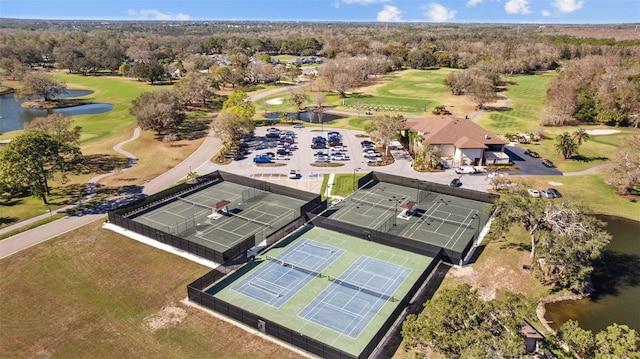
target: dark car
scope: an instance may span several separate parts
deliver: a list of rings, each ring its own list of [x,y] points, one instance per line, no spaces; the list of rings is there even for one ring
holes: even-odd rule
[[[542,162],[543,165],[547,167],[552,168],[554,167],[554,165],[550,160],[546,159],[545,158]]]
[[[546,192],[552,194],[554,198],[561,198],[562,196],[560,192],[557,189],[553,188],[548,188]]]
[[[527,154],[533,158],[539,158],[540,156],[537,152],[533,151],[531,151]]]
[[[361,140],[361,146],[363,147],[368,146],[372,146],[373,144],[373,142],[367,140],[363,140],[362,142]]]
[[[449,185],[452,187],[458,187],[462,186],[462,182],[458,178],[454,178],[450,183]]]

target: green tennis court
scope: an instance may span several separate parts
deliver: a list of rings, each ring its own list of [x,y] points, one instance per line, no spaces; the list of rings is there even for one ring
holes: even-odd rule
[[[154,209],[140,213],[132,219],[135,221],[221,252],[233,247],[246,238],[255,234],[263,234],[255,237],[262,238],[299,216],[299,207],[307,202],[300,200],[225,181],[221,181],[209,187],[188,194],[176,196]]]
[[[487,222],[491,205],[487,203],[393,184],[386,182],[378,182],[362,188],[352,195],[333,207],[328,217],[336,221],[416,240],[461,253],[477,235]]]
[[[256,258],[256,263],[250,270],[238,271],[206,291],[214,297],[273,322],[357,357],[364,350],[411,289],[427,270],[433,259],[428,257],[367,241],[322,228],[315,227],[299,234]],[[340,312],[340,319],[334,316]]]

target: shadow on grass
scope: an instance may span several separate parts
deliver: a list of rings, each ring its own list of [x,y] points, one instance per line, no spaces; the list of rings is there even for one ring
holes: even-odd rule
[[[577,154],[578,155],[574,155],[569,159],[576,161],[588,163],[589,162],[600,160],[601,161],[605,161],[609,159],[606,157],[587,157]]]
[[[104,154],[96,154],[94,155],[88,155],[83,157],[82,163],[78,166],[77,170],[83,174],[89,174],[93,173],[95,174],[108,173],[112,171],[117,168],[123,168],[127,166],[130,161],[126,158],[112,155]]]
[[[13,217],[5,216],[0,216],[0,226],[9,225],[17,222],[17,218]]]
[[[486,248],[486,245],[481,245],[476,248],[473,254],[470,259],[469,258],[468,264],[472,264],[476,263],[476,262],[480,256]]]

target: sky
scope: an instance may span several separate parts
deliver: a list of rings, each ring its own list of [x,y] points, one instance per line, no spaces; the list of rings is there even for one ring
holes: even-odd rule
[[[141,0],[0,0],[0,17],[27,19],[127,20],[158,20],[203,21],[223,20],[322,21],[399,22],[455,23],[513,23],[568,24],[640,23],[640,0],[427,0]]]

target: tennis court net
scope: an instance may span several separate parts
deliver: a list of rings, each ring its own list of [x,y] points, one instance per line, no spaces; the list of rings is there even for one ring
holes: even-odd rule
[[[429,219],[446,223],[462,227],[469,228],[473,228],[473,225],[470,223],[465,223],[452,220],[444,218],[428,215],[426,213],[422,215],[422,220],[425,221]]]
[[[266,259],[279,264],[282,266],[291,268],[302,272],[308,274],[318,277],[322,278],[323,277],[322,273],[317,271],[300,266],[290,263],[282,259],[275,257],[271,257],[267,255]]]
[[[367,201],[360,199],[355,198],[351,198],[351,201],[354,203],[362,204],[380,208],[387,210],[390,210],[396,208],[396,203],[390,202],[392,204],[383,205],[385,204],[376,203]]]
[[[211,207],[206,205],[202,204],[189,200],[186,199],[179,196],[176,196],[176,198],[180,201],[185,203],[190,204],[193,206],[197,206],[206,209],[211,210]]]
[[[231,216],[240,218],[246,220],[246,221],[255,223],[260,225],[263,226],[271,228],[272,227],[271,224],[264,222],[248,217],[235,213],[231,212],[227,212],[227,214]]]
[[[362,292],[366,293],[370,295],[378,297],[382,299],[394,302],[396,299],[392,296],[375,291],[365,287],[354,284],[338,278],[329,277],[329,280],[337,284]]]

